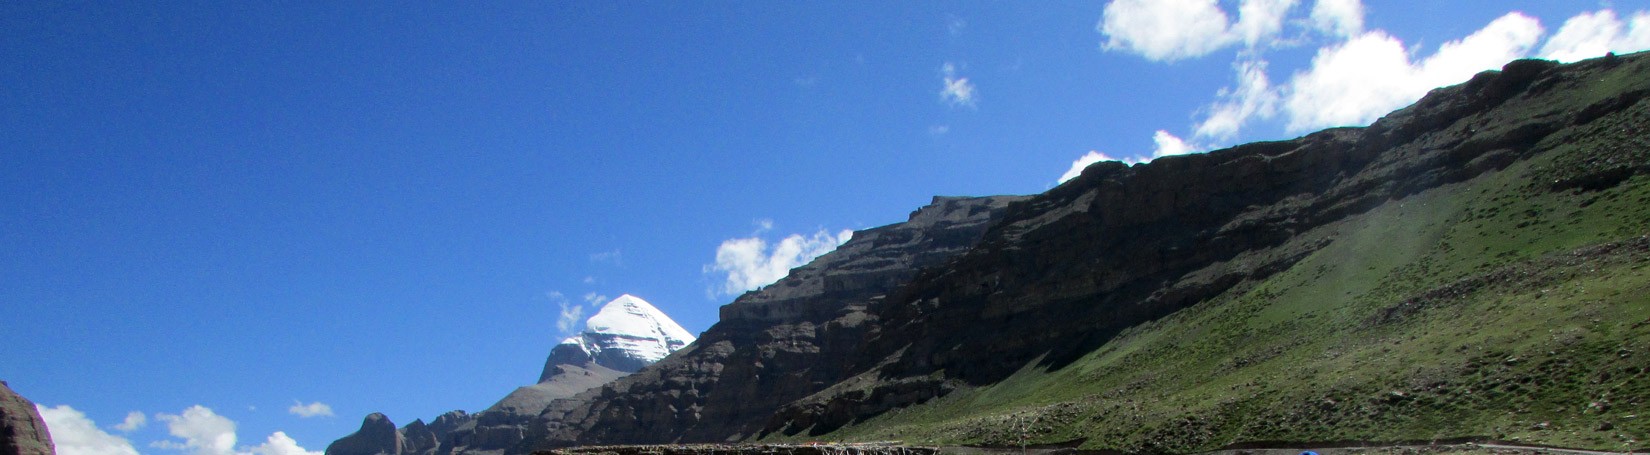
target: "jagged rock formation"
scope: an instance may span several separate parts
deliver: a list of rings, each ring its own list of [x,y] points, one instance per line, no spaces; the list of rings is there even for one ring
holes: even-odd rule
[[[401,441],[394,452],[382,452],[390,448],[390,443],[363,436],[363,432],[341,439],[328,448],[326,455],[368,455],[383,453],[392,455],[493,454],[523,443],[529,423],[551,403],[615,380],[661,359],[694,341],[694,337],[657,308],[640,298],[626,294],[607,303],[586,321],[586,328],[580,334],[566,339],[552,349],[538,383],[517,389],[484,411],[474,414],[457,411],[446,412],[427,425],[420,418],[397,430]],[[367,421],[377,428],[383,425],[369,416]],[[380,442],[363,443],[367,439]],[[340,447],[346,440],[353,441]]]
[[[1335,224],[1433,189],[1473,180],[1566,144],[1589,142],[1599,128],[1642,129],[1642,123],[1621,120],[1622,111],[1645,110],[1650,57],[1640,54],[1565,65],[1535,60],[1516,61],[1457,86],[1435,90],[1415,105],[1393,113],[1367,128],[1336,128],[1288,141],[1253,143],[1205,154],[1169,157],[1133,167],[1114,162],[1094,164],[1078,178],[1033,198],[938,199],[902,224],[857,233],[853,240],[765,289],[747,294],[722,309],[720,322],[678,354],[610,384],[549,405],[530,429],[529,441],[512,452],[579,445],[741,441],[760,437],[818,435],[968,387],[992,385],[1029,366],[1054,371],[1105,345],[1125,329],[1153,321],[1284,271],[1338,240]],[[1550,189],[1593,191],[1650,171],[1641,132],[1624,136],[1629,142],[1598,145],[1613,154],[1556,169]],[[1207,436],[1196,426],[1185,433]]]
[[[35,405],[10,389],[7,383],[0,381],[0,455],[55,455],[55,448],[47,428]]]
[[[994,216],[1020,197],[979,198],[936,197],[933,203],[914,212],[907,222],[856,232],[850,241],[761,290],[747,293],[721,309],[721,321],[703,334],[700,340],[669,358],[608,385],[550,405],[530,429],[529,443],[511,451],[609,441],[648,443],[737,439],[752,436],[779,405],[824,389],[843,374],[874,317],[865,311],[923,268],[938,265],[973,246]]]
[[[388,417],[380,413],[372,413],[365,418],[359,430],[330,444],[324,452],[328,455],[400,455],[405,453],[406,440]]]
[[[404,440],[402,452],[408,454],[421,454],[435,451],[439,447],[440,437],[433,431],[419,418],[414,421],[398,429]]]

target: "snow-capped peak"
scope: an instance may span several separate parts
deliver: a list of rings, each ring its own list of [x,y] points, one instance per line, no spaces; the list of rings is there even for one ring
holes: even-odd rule
[[[664,358],[672,352],[693,342],[695,337],[651,304],[635,296],[625,294],[603,305],[596,314],[586,321],[586,329],[578,335],[566,339],[561,344],[576,347],[599,364],[623,371],[631,371]]]

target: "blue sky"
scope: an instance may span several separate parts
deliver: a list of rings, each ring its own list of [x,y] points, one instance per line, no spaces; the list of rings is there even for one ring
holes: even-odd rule
[[[11,2],[0,4],[0,315],[0,379],[51,411],[52,429],[78,453],[286,454],[320,450],[377,410],[401,424],[452,409],[479,410],[536,376],[549,349],[602,299],[629,293],[648,299],[695,334],[714,323],[717,306],[845,239],[844,231],[898,222],[934,195],[1030,194],[1052,188],[1076,163],[1108,158],[1134,161],[1251,141],[1288,138],[1326,126],[1363,124],[1425,92],[1519,57],[1581,58],[1650,47],[1650,2],[1497,1],[1411,2],[1336,0],[1154,1],[1109,2],[742,2],[497,3]]]

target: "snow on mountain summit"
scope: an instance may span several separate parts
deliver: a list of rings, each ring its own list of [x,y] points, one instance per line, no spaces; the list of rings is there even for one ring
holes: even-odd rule
[[[555,351],[564,351],[560,356],[553,352],[552,363],[570,363],[574,360],[568,351],[582,351],[583,357],[593,360],[598,364],[621,371],[634,371],[659,360],[694,341],[695,337],[654,306],[640,298],[625,294],[603,305],[596,314],[588,319],[584,331],[561,342]]]

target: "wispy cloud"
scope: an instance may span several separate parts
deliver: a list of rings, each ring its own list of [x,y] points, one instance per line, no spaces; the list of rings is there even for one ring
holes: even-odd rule
[[[330,405],[318,401],[307,404],[295,400],[295,404],[288,409],[289,413],[295,415],[306,418],[325,416],[329,417],[334,415]]]
[[[1238,80],[1237,87],[1223,89],[1216,93],[1218,101],[1207,107],[1208,117],[1197,125],[1195,135],[1202,138],[1228,139],[1235,136],[1251,118],[1268,119],[1275,114],[1280,95],[1272,86],[1270,80],[1265,71],[1267,64],[1264,60],[1239,60],[1234,65]]]
[[[1358,35],[1363,31],[1364,9],[1360,0],[1319,0],[1314,3],[1309,16],[1316,30],[1327,35],[1348,38]]]
[[[947,103],[953,107],[975,107],[977,102],[977,94],[975,86],[971,83],[967,77],[963,77],[958,74],[959,70],[957,64],[947,62],[942,65],[941,70],[943,85],[940,95],[941,101]]]
[[[791,269],[805,264],[846,242],[852,237],[852,230],[841,230],[834,234],[821,229],[810,235],[790,234],[771,247],[767,240],[757,236],[724,240],[717,248],[714,263],[705,266],[705,273],[721,276],[722,282],[709,291],[711,295],[733,295],[745,291],[757,289],[772,283],[787,275]]]
[[[589,254],[589,258],[591,262],[601,264],[608,264],[617,267],[623,267],[623,255],[622,251],[618,249],[613,249],[615,250],[593,253]]]
[[[83,413],[67,405],[47,407],[35,405],[47,427],[57,454],[64,455],[137,455],[138,452],[127,439],[103,431]],[[133,421],[129,416],[127,422]]]
[[[560,292],[556,291],[552,291],[545,294],[549,299],[558,305],[559,309],[559,314],[556,323],[559,333],[565,335],[569,333],[579,325],[583,321],[584,307],[572,302],[564,295]]]
[[[114,429],[127,433],[143,428],[147,423],[147,417],[143,412],[137,411],[131,411],[120,424],[115,424]]]

